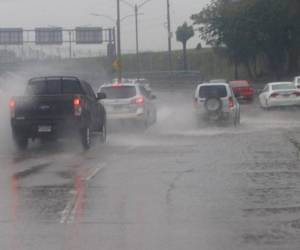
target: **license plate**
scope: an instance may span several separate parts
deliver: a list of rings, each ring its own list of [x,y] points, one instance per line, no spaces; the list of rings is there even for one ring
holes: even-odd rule
[[[38,132],[43,133],[47,133],[52,132],[52,127],[50,126],[38,126]]]

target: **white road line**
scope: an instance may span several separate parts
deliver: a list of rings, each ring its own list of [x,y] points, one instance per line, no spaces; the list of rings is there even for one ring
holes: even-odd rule
[[[106,166],[107,166],[107,163],[104,163],[102,164],[91,172],[85,179],[85,181],[89,181],[95,177],[99,172],[101,170]]]
[[[61,213],[61,217],[60,222],[62,224],[66,222],[73,208],[77,198],[76,195],[67,203],[67,204],[65,208]],[[74,192],[75,192],[75,190],[71,190]]]
[[[74,220],[75,214],[79,204],[78,205],[79,200],[78,199],[80,195],[80,194],[77,193],[76,190],[71,190],[70,193],[74,195],[72,199],[68,202],[65,208],[61,213],[61,218],[60,223],[64,224],[65,223],[70,224],[74,222]],[[88,182],[92,180],[102,169],[108,165],[105,161],[104,163],[101,164],[96,168],[90,171],[90,173],[88,173],[86,178],[83,180],[86,182]],[[129,147],[127,151],[128,152],[132,151],[138,147],[139,146],[134,145],[134,146]],[[118,156],[116,153],[115,156]]]
[[[81,194],[77,193],[76,190],[72,189],[69,193],[73,195],[72,199],[68,202],[65,208],[61,213],[61,217],[60,222],[62,224],[66,224],[64,223],[70,224],[74,222],[74,219],[76,211],[77,210],[79,205],[79,201],[78,198],[79,198]],[[102,163],[96,168],[91,171],[90,172],[84,180],[86,182],[90,181],[91,180],[106,166],[107,166],[107,163]]]

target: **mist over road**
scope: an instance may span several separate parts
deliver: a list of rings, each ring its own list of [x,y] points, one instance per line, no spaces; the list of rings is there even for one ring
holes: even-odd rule
[[[189,250],[260,249],[299,249],[300,229],[299,217],[300,209],[300,167],[299,163],[300,147],[300,125],[299,110],[275,110],[268,112],[261,110],[257,103],[242,105],[242,114],[241,126],[237,128],[203,123],[200,128],[196,126],[192,106],[193,87],[160,88],[156,86],[154,91],[157,95],[158,123],[145,131],[138,131],[129,127],[113,129],[109,136],[107,145],[101,145],[96,142],[89,152],[84,152],[76,142],[64,140],[48,145],[40,145],[39,142],[32,143],[26,152],[16,152],[11,141],[7,110],[1,109],[0,184],[0,248],[25,250],[40,249],[112,249],[116,250],[149,249]]]

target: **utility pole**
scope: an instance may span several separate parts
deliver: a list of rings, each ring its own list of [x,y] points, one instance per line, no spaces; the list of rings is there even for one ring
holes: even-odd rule
[[[135,22],[136,43],[136,61],[137,77],[139,80],[140,76],[140,69],[141,69],[140,64],[140,60],[139,43],[139,27],[138,23],[139,9],[152,0],[144,0],[142,3],[133,5],[134,4],[132,4],[126,0],[121,0],[122,2],[134,10]]]
[[[117,0],[117,42],[118,64],[118,82],[122,83],[122,64],[121,47],[121,29],[120,12],[120,0]]]
[[[169,69],[171,73],[172,70],[172,39],[171,41],[172,37],[171,29],[170,6],[170,0],[167,0],[167,17],[168,39],[168,53]]]
[[[138,23],[138,5],[136,4],[134,8],[135,10],[135,20],[136,36],[136,59],[137,75],[138,80],[140,77],[140,64],[139,47],[139,40]]]
[[[69,31],[69,58],[72,58],[72,33],[73,32]]]

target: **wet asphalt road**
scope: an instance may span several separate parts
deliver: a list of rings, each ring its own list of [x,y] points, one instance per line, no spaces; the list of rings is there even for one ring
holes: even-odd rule
[[[300,239],[300,110],[277,110],[268,112],[260,110],[257,104],[242,104],[242,125],[238,128],[204,124],[199,129],[195,125],[191,109],[192,97],[191,90],[181,91],[160,90],[158,94],[158,123],[146,131],[134,131],[129,128],[115,129],[111,132],[107,146],[96,143],[90,152],[83,152],[77,142],[60,141],[56,144],[44,145],[33,144],[27,152],[17,154],[12,147],[7,124],[2,120],[0,158],[0,249],[29,250],[109,249],[116,250],[198,250],[299,249]]]

